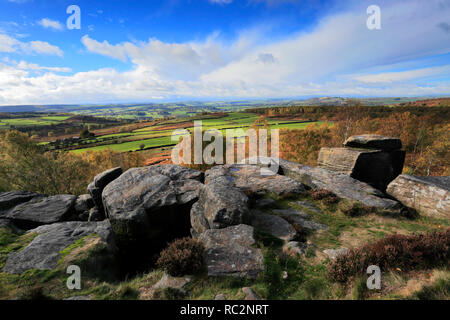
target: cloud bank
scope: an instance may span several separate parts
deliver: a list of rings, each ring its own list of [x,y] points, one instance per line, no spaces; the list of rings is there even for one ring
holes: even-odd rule
[[[222,41],[218,31],[203,40],[183,43],[169,43],[152,38],[145,41],[114,43],[87,35],[82,36],[81,43],[87,52],[131,65],[128,71],[120,72],[111,67],[68,75],[57,74],[56,70],[46,69],[44,74],[33,76],[30,69],[0,63],[0,104],[43,103],[71,103],[125,101],[143,101],[157,99],[292,97],[318,95],[363,96],[404,96],[450,94],[449,64],[438,66],[423,66],[420,60],[434,55],[450,55],[450,35],[445,26],[450,14],[450,1],[434,0],[426,1],[410,0],[406,1],[379,1],[382,8],[382,30],[370,30],[366,28],[366,5],[357,2],[348,10],[323,17],[313,30],[294,34],[278,42],[266,38],[264,32],[243,32],[233,43]],[[23,43],[0,33],[0,51],[9,52],[20,50],[62,55],[58,49],[47,43],[37,41]],[[405,70],[393,70],[402,64],[409,65]],[[439,77],[442,81],[432,81],[435,77]]]

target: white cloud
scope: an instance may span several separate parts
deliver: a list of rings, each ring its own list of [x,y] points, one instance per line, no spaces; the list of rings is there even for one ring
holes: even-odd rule
[[[130,60],[135,65],[143,69],[153,72],[163,79],[190,80],[196,79],[200,76],[222,67],[244,55],[253,46],[253,41],[245,34],[236,42],[228,46],[223,44],[218,41],[219,33],[214,33],[202,42],[176,43],[165,43],[156,39],[151,39],[146,42],[138,42],[134,43],[128,42],[112,45],[106,41],[100,42],[90,38],[87,34],[82,38],[82,42],[88,51],[124,61]]]
[[[20,61],[17,65],[17,68],[23,70],[42,71],[62,72],[66,73],[71,72],[72,72],[72,68],[62,67],[51,67],[41,66],[37,64],[29,63],[24,61]]]
[[[19,41],[5,34],[0,34],[0,52],[14,52],[16,51],[16,47],[19,43]]]
[[[63,31],[63,25],[58,21],[52,20],[47,18],[43,18],[43,19],[37,22],[40,25],[45,28],[48,28],[61,31],[62,29]]]
[[[0,34],[0,52],[14,53],[13,52],[21,53],[34,54],[32,53],[51,55],[63,56],[63,52],[59,47],[52,45],[47,42],[41,41],[37,41],[23,42],[16,39],[8,35],[4,34]]]
[[[97,41],[92,39],[87,35],[83,36],[81,41],[88,50],[92,52],[124,61],[126,61],[127,57],[126,52],[121,45],[114,46],[110,44],[106,40],[101,43]]]
[[[29,50],[33,52],[35,52],[39,54],[45,54],[52,55],[63,56],[63,52],[62,51],[59,47],[52,45],[47,42],[39,41],[32,41],[25,45],[25,50]]]
[[[211,97],[234,98],[317,96],[323,95],[404,96],[446,94],[450,93],[449,69],[448,64],[432,67],[414,62],[421,58],[450,53],[450,44],[447,33],[437,23],[450,17],[450,6],[440,6],[440,0],[421,1],[415,0],[393,2],[380,0],[382,11],[382,30],[371,31],[366,28],[366,14],[364,5],[357,2],[354,8],[323,18],[313,30],[296,34],[279,41],[265,37],[264,32],[245,32],[231,44],[222,40],[218,32],[201,41],[194,41],[182,43],[168,43],[155,39],[114,44],[107,41],[93,39],[87,35],[81,38],[86,50],[131,64],[130,70],[122,72],[109,68],[66,75],[57,74],[46,68],[46,73],[34,77],[32,68],[21,69],[16,66],[0,65],[0,104],[111,102],[116,101],[145,101],[156,97],[167,98],[186,98]],[[21,46],[14,38],[0,40],[0,50],[18,50]],[[408,68],[400,71],[393,66],[408,62]],[[440,77],[439,81],[428,81],[434,77]]]
[[[436,67],[424,68],[412,70],[395,72],[390,72],[374,74],[355,76],[352,78],[360,82],[371,83],[389,83],[423,78],[433,76],[446,75],[450,75],[450,65]]]

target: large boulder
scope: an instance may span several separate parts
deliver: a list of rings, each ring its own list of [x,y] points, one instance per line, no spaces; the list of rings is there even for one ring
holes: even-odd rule
[[[43,195],[32,192],[24,191],[9,191],[11,192],[6,192],[0,193],[0,212],[4,210],[9,209],[17,205],[28,201],[36,197],[41,197],[45,195]]]
[[[88,190],[93,200],[95,205],[97,206],[100,211],[103,211],[102,195],[103,190],[108,184],[116,179],[123,173],[122,168],[118,167],[117,168],[113,168],[103,172],[94,177],[94,179],[88,186]]]
[[[436,217],[450,218],[450,176],[440,177],[425,177],[405,175],[401,175],[390,183],[387,189],[388,194],[389,194],[398,200],[404,205],[414,209],[420,213],[427,216]]]
[[[259,274],[264,271],[263,257],[262,250],[257,248],[253,247],[255,243],[253,227],[241,224],[242,225],[233,226],[222,229],[211,229],[206,231],[199,236],[205,247],[204,256],[204,260],[207,270],[209,276],[231,276],[255,278]]]
[[[344,146],[356,148],[376,149],[385,150],[383,151],[397,150],[402,148],[402,143],[399,138],[387,137],[379,135],[371,134],[365,134],[363,135],[352,136],[344,142]]]
[[[203,173],[198,171],[174,165],[158,165],[154,166],[129,169],[105,188],[102,195],[105,211],[110,221],[117,238],[118,246],[135,247],[148,246],[152,247],[163,246],[169,241],[177,237],[190,235],[190,210],[193,203],[197,201],[199,192],[202,186]]]
[[[14,224],[20,228],[25,229],[30,229],[41,225],[50,224],[77,219],[74,214],[75,213],[74,206],[77,197],[72,195],[54,195],[56,196],[44,197],[42,196],[33,198],[27,202],[20,204],[9,210],[2,213],[0,217],[13,220]]]
[[[205,185],[200,188],[199,199],[194,205],[191,210],[190,217],[192,229],[192,235],[195,236],[209,229],[217,229],[240,224],[246,224],[250,222],[249,203],[248,197],[230,181],[221,177],[210,181]]]
[[[269,234],[280,239],[287,241],[291,241],[297,239],[297,232],[295,228],[288,222],[284,219],[276,215],[267,214],[256,210],[252,210],[252,217],[251,224],[255,229]]]
[[[305,192],[305,187],[300,183],[288,177],[276,174],[272,175],[263,175],[261,172],[261,167],[255,165],[237,164],[233,164],[231,165],[226,165],[216,166],[212,168],[205,173],[205,182],[208,183],[210,181],[222,176],[233,182],[235,186],[247,194],[252,195],[252,194],[259,195],[269,193],[275,194],[279,196],[294,194],[299,194]]]
[[[94,255],[84,256],[81,260],[85,263],[89,261],[89,266],[93,266],[97,265],[97,268],[102,269],[101,263],[105,263],[104,268],[108,267],[106,261],[113,258],[115,251],[114,236],[108,221],[103,222],[69,222],[57,223],[50,225],[41,226],[35,229],[28,231],[28,233],[33,233],[37,236],[26,247],[19,251],[8,254],[5,266],[1,271],[13,274],[19,274],[31,269],[36,269],[43,270],[47,269],[52,270],[57,268],[59,264],[69,264],[74,261],[78,263],[82,253],[86,254],[95,251]],[[73,252],[64,257],[61,252],[84,237],[87,242],[82,244]],[[87,268],[87,264],[83,265]]]
[[[360,181],[365,182],[383,191],[385,190],[388,184],[398,176],[402,172],[405,158],[405,151],[401,150],[394,150],[386,151],[343,147],[345,148],[322,148],[319,153],[318,162],[319,167],[345,174]]]

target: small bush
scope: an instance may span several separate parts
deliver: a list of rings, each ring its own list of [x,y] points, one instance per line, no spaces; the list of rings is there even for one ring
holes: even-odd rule
[[[426,269],[448,264],[450,257],[450,228],[444,231],[434,231],[430,233],[422,235],[391,235],[372,243],[367,244],[359,248],[349,250],[346,254],[338,256],[329,266],[328,274],[331,280],[339,282],[346,282],[350,277],[364,274],[368,266],[373,265],[377,265],[384,272],[390,269],[400,268],[405,271],[415,269]]]
[[[203,245],[200,241],[190,238],[182,238],[174,241],[165,249],[161,253],[157,263],[158,266],[163,269],[172,276],[181,276],[187,274],[194,274],[199,272],[203,265],[203,253],[204,249]]]
[[[314,189],[308,191],[309,195],[315,200],[318,200],[323,202],[326,204],[334,204],[339,202],[339,198],[333,193],[327,190],[323,189]]]

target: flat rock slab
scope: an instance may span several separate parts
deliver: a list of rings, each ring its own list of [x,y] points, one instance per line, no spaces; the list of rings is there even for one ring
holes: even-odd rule
[[[397,138],[381,136],[382,135],[367,134],[363,135],[352,136],[344,142],[344,146],[358,148],[380,149],[383,150],[392,150],[401,149],[402,147],[401,139]]]
[[[297,235],[297,232],[293,226],[289,224],[286,220],[278,216],[264,213],[259,211],[253,210],[252,215],[251,225],[256,229],[269,234],[273,236],[286,241],[290,241],[296,239]]]
[[[293,209],[287,209],[285,210],[272,210],[276,213],[289,222],[298,225],[307,231],[315,231],[328,229],[327,226],[312,220],[310,215],[301,211]]]
[[[439,217],[450,218],[450,177],[424,177],[405,175],[401,175],[390,183],[386,192],[401,202],[405,206],[415,209],[421,214],[433,217]]]
[[[109,222],[106,221],[102,222],[65,222],[42,226],[27,232],[37,234],[30,244],[20,251],[8,254],[5,266],[1,271],[13,274],[19,274],[31,269],[36,269],[43,270],[47,269],[52,270],[57,267],[58,261],[61,257],[60,252],[78,240],[89,235],[96,234],[107,244],[112,252],[114,249],[114,237]]]
[[[25,191],[10,191],[12,192],[8,192],[0,193],[0,212],[5,209],[9,209],[17,205],[28,201],[36,197],[40,197],[45,196],[37,193]]]
[[[305,191],[305,187],[300,183],[288,177],[276,174],[272,175],[263,175],[261,171],[261,167],[256,165],[236,164],[230,165],[216,166],[207,171],[205,181],[207,183],[221,176],[225,176],[229,180],[233,182],[236,187],[248,194],[260,194],[272,193],[281,196],[289,194],[300,194]]]
[[[74,212],[74,204],[77,197],[72,195],[55,195],[57,196],[43,197],[34,197],[29,201],[18,205],[11,209],[1,217],[13,220],[14,224],[21,228],[28,229],[42,225],[55,223],[69,220]]]
[[[368,184],[357,180],[347,175],[321,168],[306,166],[284,160],[280,160],[280,168],[284,174],[303,183],[313,189],[326,189],[341,198],[357,201],[368,207],[395,213],[400,213],[402,206],[397,201],[387,198],[381,191],[376,189]]]
[[[208,276],[230,276],[255,278],[259,274],[264,271],[263,257],[262,250],[251,246],[255,243],[253,227],[243,224],[222,229],[211,229],[206,231],[199,236],[205,247],[204,260],[207,267]]]

